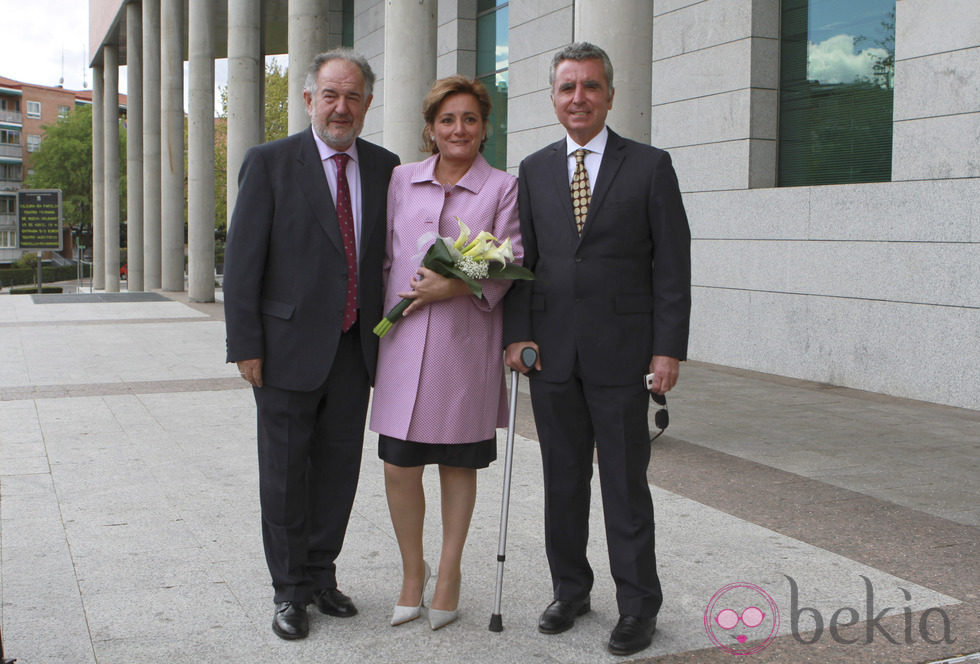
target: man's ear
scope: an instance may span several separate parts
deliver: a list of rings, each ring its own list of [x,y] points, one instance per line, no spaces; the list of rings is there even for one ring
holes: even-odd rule
[[[312,117],[312,93],[308,91],[304,90],[303,95],[304,100],[306,109],[308,116]]]

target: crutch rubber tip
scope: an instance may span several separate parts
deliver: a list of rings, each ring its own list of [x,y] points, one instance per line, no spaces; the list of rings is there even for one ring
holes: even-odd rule
[[[492,614],[490,623],[489,630],[493,632],[503,632],[502,618],[501,614]]]

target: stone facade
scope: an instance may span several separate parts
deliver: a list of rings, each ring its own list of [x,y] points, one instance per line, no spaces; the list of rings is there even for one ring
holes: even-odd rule
[[[564,135],[551,106],[547,71],[554,51],[576,38],[592,39],[616,52],[607,35],[649,40],[648,49],[627,49],[613,61],[630,90],[609,116],[610,125],[636,137],[670,151],[684,192],[693,234],[694,306],[690,355],[692,359],[962,407],[980,409],[980,171],[980,91],[976,63],[980,54],[980,5],[974,0],[896,0],[892,175],[891,182],[778,188],[780,0],[656,0],[649,25],[637,25],[635,7],[591,0],[511,0],[509,5],[507,169],[515,173],[524,156]],[[475,74],[478,0],[438,0],[433,49],[436,75]],[[413,54],[385,52],[385,1],[355,0],[352,11],[354,48],[368,57],[379,78],[362,136],[380,143],[395,141],[385,134],[385,60]],[[288,2],[266,0],[263,20],[285,21]],[[118,0],[92,0],[102,25],[115,25],[104,7],[120,5]],[[266,53],[283,48],[268,31]],[[649,127],[630,128],[631,121],[649,116]],[[400,39],[391,48],[411,49],[411,40]],[[338,14],[335,0],[330,0],[331,22]],[[94,34],[91,44],[105,44],[107,39]],[[648,90],[641,74],[650,71]]]

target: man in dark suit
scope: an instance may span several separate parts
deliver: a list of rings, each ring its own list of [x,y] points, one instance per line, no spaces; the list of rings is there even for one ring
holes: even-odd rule
[[[540,351],[530,382],[532,404],[540,442],[544,469],[546,546],[555,597],[539,619],[539,631],[553,635],[571,628],[576,617],[589,611],[593,574],[586,555],[593,453],[597,452],[610,565],[616,585],[620,618],[607,644],[613,654],[628,655],[650,646],[662,597],[655,561],[653,508],[646,475],[650,454],[646,373],[654,374],[651,390],[663,394],[675,385],[680,361],[686,358],[690,305],[690,233],[675,173],[667,152],[620,137],[604,125],[614,97],[612,66],[604,50],[587,43],[574,43],[558,52],[551,63],[552,102],[567,137],[525,158],[519,171],[519,206],[525,265],[535,272],[535,281],[516,282],[505,303],[506,364],[526,373],[519,352],[528,345]]]
[[[348,618],[358,613],[352,601],[337,588],[335,560],[341,549],[358,480],[367,405],[377,357],[377,339],[371,328],[382,316],[382,266],[385,242],[387,185],[399,157],[358,137],[372,98],[374,75],[365,59],[345,49],[318,55],[310,66],[303,95],[313,127],[292,136],[248,150],[239,177],[240,189],[227,237],[224,291],[228,362],[236,362],[243,378],[252,385],[257,408],[260,497],[264,551],[275,591],[274,633],[285,639],[304,638],[310,632],[306,606],[312,601],[325,614]]]

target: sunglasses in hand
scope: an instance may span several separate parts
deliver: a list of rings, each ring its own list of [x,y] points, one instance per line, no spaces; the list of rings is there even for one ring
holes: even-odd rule
[[[669,416],[667,408],[666,399],[665,395],[652,392],[650,392],[652,402],[658,405],[659,407],[654,416],[654,424],[660,430],[652,436],[650,440],[651,443],[662,434],[669,425]]]

